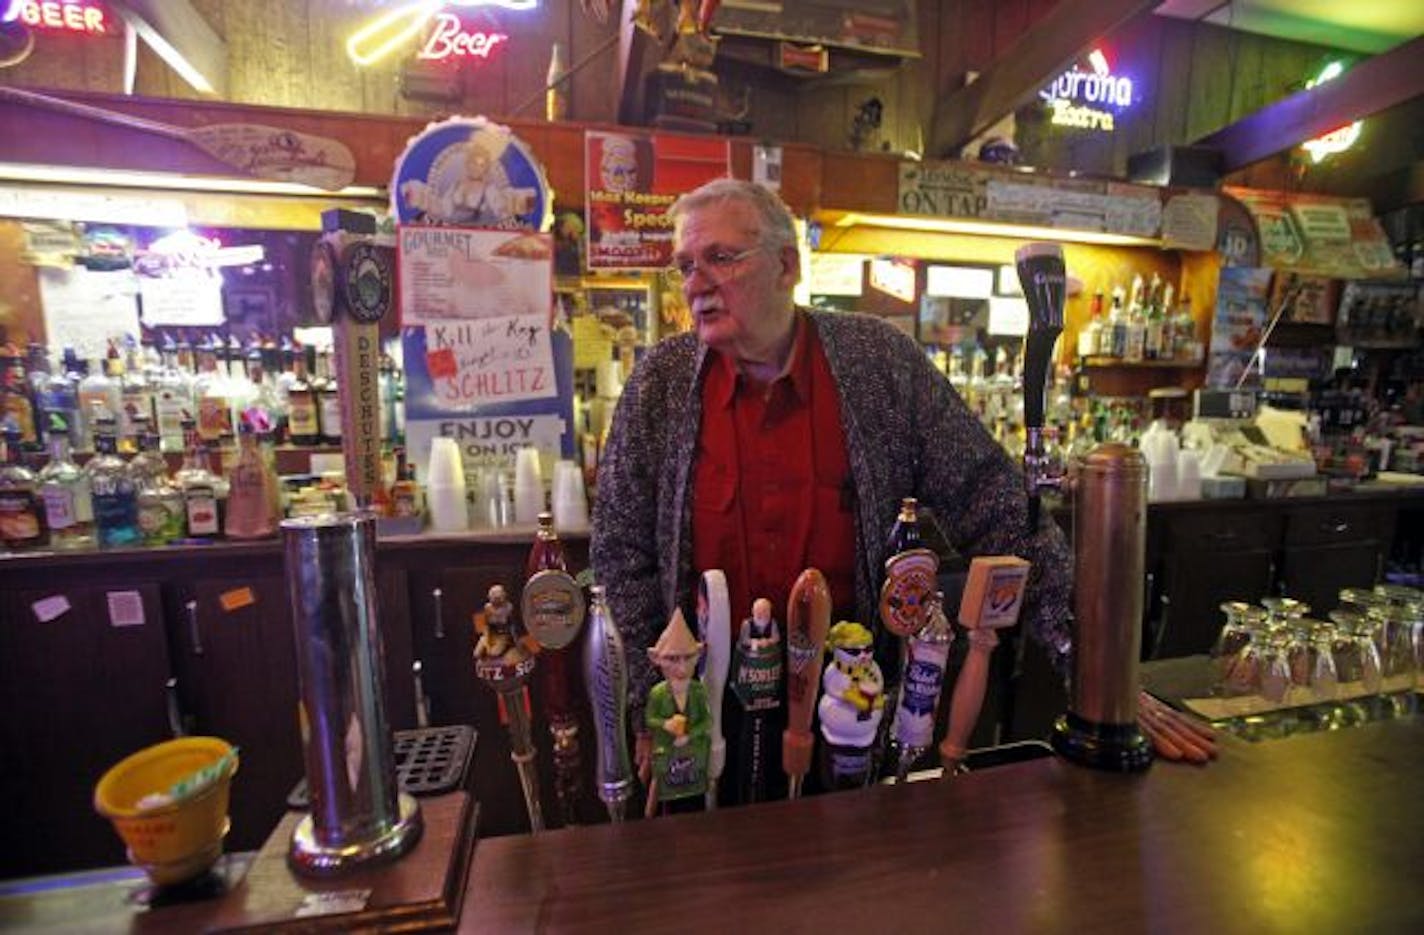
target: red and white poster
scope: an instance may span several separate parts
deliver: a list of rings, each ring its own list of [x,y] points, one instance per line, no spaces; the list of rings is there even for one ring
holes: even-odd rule
[[[671,264],[673,225],[666,212],[679,195],[713,179],[730,175],[730,147],[728,141],[666,134],[590,131],[586,133],[587,262],[591,269],[659,269]]]

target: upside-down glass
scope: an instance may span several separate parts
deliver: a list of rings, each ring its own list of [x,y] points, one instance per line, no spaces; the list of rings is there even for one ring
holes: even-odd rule
[[[1252,641],[1264,625],[1267,615],[1263,609],[1245,602],[1235,601],[1223,603],[1220,608],[1227,618],[1210,653],[1212,678],[1212,694],[1220,696],[1251,694],[1254,690],[1254,677],[1241,664],[1249,660],[1243,659],[1243,651]]]
[[[1369,615],[1346,610],[1336,610],[1329,614],[1336,627],[1336,634],[1332,644],[1335,663],[1342,694],[1377,693],[1381,690],[1381,661],[1374,636],[1379,624]]]
[[[1248,647],[1248,651],[1260,647],[1257,663],[1254,667],[1258,677],[1258,694],[1268,701],[1278,704],[1285,703],[1292,687],[1292,673],[1289,653],[1290,635],[1288,628],[1281,627],[1267,630]]]
[[[1373,589],[1378,601],[1374,609],[1376,615],[1382,622],[1380,639],[1381,661],[1385,691],[1411,691],[1419,683],[1421,643],[1424,643],[1424,594],[1415,589],[1396,585],[1378,585]]]

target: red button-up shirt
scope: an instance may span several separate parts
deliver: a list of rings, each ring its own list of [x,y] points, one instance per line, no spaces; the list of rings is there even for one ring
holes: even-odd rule
[[[712,350],[702,393],[702,412],[694,472],[693,555],[697,572],[721,568],[727,576],[734,639],[742,619],[750,616],[753,599],[767,597],[783,630],[789,592],[801,570],[815,566],[826,576],[837,612],[854,608],[855,536],[852,483],[842,430],[839,397],[824,350],[809,319],[798,314],[796,334],[786,370],[770,384],[756,384],[739,374],[731,357]]]

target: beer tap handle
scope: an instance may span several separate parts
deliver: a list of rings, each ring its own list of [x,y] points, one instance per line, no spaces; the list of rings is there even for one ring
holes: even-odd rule
[[[1042,488],[1056,486],[1062,481],[1051,469],[1043,441],[1043,430],[1045,423],[1045,391],[1055,343],[1063,329],[1066,288],[1066,272],[1061,245],[1054,243],[1030,243],[1015,252],[1016,267],[1029,312],[1029,323],[1023,346],[1023,372],[1024,422],[1027,436],[1024,457],[1025,484],[1029,502],[1029,532],[1034,533],[1038,527],[1040,496]]]
[[[946,778],[959,770],[968,749],[969,738],[979,717],[986,689],[990,657],[998,641],[996,630],[1013,626],[1018,619],[1030,567],[1028,562],[1014,556],[980,556],[972,559],[960,606],[959,623],[968,630],[969,649],[954,688],[948,727],[939,749]]]
[[[722,723],[722,708],[724,691],[728,680],[731,657],[731,635],[730,602],[725,575],[722,571],[714,569],[703,573],[700,583],[698,612],[699,636],[705,645],[704,676],[711,713],[711,742],[708,771],[708,788],[706,794],[707,810],[715,809],[717,804],[717,786],[726,764],[726,743]]]
[[[599,797],[605,804],[612,822],[620,822],[624,819],[626,803],[632,792],[633,776],[627,741],[627,705],[628,677],[626,653],[622,637],[608,607],[604,587],[593,584],[587,627],[588,633],[584,656],[585,685],[592,709],[597,751],[596,781]]]
[[[799,797],[803,780],[811,768],[814,743],[811,726],[816,704],[820,664],[832,609],[829,585],[820,571],[812,568],[802,572],[791,590],[786,617],[786,665],[787,725],[783,734],[782,767],[788,778],[790,799]]]

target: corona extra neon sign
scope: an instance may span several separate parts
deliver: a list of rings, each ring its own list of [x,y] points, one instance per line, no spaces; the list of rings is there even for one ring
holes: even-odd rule
[[[496,45],[507,40],[508,36],[502,33],[472,33],[464,31],[457,16],[446,12],[449,8],[468,9],[495,7],[513,11],[531,10],[537,6],[537,0],[415,0],[381,14],[349,37],[346,44],[348,55],[357,65],[370,65],[379,61],[420,33],[435,19],[436,23],[418,57],[426,59],[442,59],[457,55],[485,58]],[[443,36],[437,43],[436,36]]]
[[[1110,131],[1114,130],[1114,114],[1104,107],[1127,108],[1134,102],[1133,82],[1130,78],[1113,74],[1104,53],[1099,49],[1094,49],[1088,56],[1093,71],[1084,72],[1075,64],[1072,70],[1059,75],[1050,85],[1039,92],[1041,98],[1047,101],[1052,111],[1051,122],[1056,125],[1069,126]]]
[[[91,3],[59,0],[0,0],[4,13],[0,17],[0,22],[18,21],[31,28],[44,28],[62,30],[75,33],[101,35],[107,33],[107,25],[103,9]]]
[[[1361,122],[1356,121],[1348,125],[1341,127],[1306,142],[1301,145],[1311,156],[1314,163],[1319,163],[1329,156],[1347,150],[1358,140],[1362,127]],[[1306,88],[1309,89],[1337,77],[1344,72],[1344,68],[1339,61],[1331,61],[1316,78],[1306,83]]]

